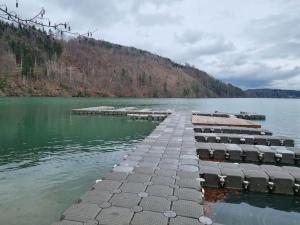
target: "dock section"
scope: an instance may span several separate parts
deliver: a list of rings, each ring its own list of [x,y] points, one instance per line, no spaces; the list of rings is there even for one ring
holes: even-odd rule
[[[243,111],[239,113],[232,113],[222,112],[216,111],[212,113],[205,113],[197,111],[193,111],[192,113],[193,115],[204,116],[218,117],[222,117],[226,118],[233,117],[233,116],[237,118],[249,120],[266,120],[266,116],[265,115],[251,112],[243,112]]]
[[[147,108],[143,108],[139,109],[135,107],[129,107],[117,108],[109,106],[100,106],[96,107],[91,107],[87,108],[73,109],[72,112],[74,114],[87,114],[94,115],[113,116],[127,116],[128,114],[139,115],[169,115],[173,112],[170,110],[163,110],[165,111],[159,110],[152,110]]]
[[[272,132],[265,130],[257,125],[251,126],[252,122],[234,117],[226,117],[222,115],[216,116],[193,116],[194,128],[197,152],[201,160],[199,161],[200,175],[203,179],[203,187],[220,188],[232,189],[244,191],[263,192],[278,194],[299,195],[300,191],[300,170],[299,166],[300,158],[300,149],[294,146],[294,140],[286,137],[272,136]],[[251,122],[250,126],[246,123]]]
[[[93,189],[80,198],[80,202],[74,205],[63,213],[62,220],[54,225],[84,225],[91,224],[96,225],[100,224],[107,225],[180,225],[184,224],[193,225],[213,224],[211,220],[204,216],[201,188],[201,181],[199,167],[199,160],[196,154],[194,135],[190,114],[178,113],[174,113],[161,122],[153,132],[140,144],[133,151],[128,154],[122,162],[114,167],[111,173],[107,174],[105,178],[94,185]]]
[[[199,161],[201,178],[202,176],[206,182],[203,183],[203,187],[223,188],[256,192],[293,195],[299,195],[300,191],[300,168],[296,167],[286,166],[280,167],[272,165],[239,164],[233,163],[214,162],[206,161]]]
[[[242,119],[237,118],[233,116],[231,117],[225,117],[209,116],[193,115],[192,118],[192,123],[195,125],[215,126],[225,126],[236,127],[255,128],[261,128],[261,125],[254,122]]]
[[[221,126],[194,126],[194,131],[197,133],[214,133],[233,134],[240,134],[259,135],[273,135],[272,132],[266,129],[262,128],[247,128],[239,127]]]

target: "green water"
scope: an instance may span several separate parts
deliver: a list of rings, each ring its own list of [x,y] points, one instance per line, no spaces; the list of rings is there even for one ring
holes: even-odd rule
[[[157,109],[194,110],[210,111],[214,110],[236,112],[241,111],[252,111],[267,114],[267,121],[261,123],[279,135],[288,135],[295,139],[298,147],[300,143],[300,100],[288,99],[145,99],[123,98],[5,98],[0,98],[0,225],[47,225],[58,219],[61,213],[74,202],[115,164],[120,161],[123,155],[146,136],[155,128],[156,124],[149,122],[128,121],[126,118],[118,117],[78,116],[70,113],[71,108],[76,108],[103,105],[149,107]],[[226,225],[250,224],[263,225],[281,225],[282,221],[277,217],[284,218],[286,225],[299,224],[294,221],[300,221],[299,205],[298,198],[278,196],[274,197],[251,195],[229,195],[223,203],[212,203],[215,220]]]

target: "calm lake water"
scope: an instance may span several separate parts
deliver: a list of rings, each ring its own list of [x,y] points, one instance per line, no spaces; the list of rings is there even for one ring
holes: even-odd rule
[[[145,121],[129,121],[125,118],[119,117],[77,116],[70,113],[71,108],[76,108],[103,105],[147,107],[158,109],[189,110],[199,110],[207,112],[216,110],[233,112],[250,111],[266,114],[267,118],[262,124],[276,134],[289,136],[295,139],[298,146],[300,145],[300,100],[288,99],[145,99],[123,98],[26,98],[2,97],[0,101],[0,225],[47,225],[57,220],[62,212],[74,202],[100,178],[111,169],[113,165],[121,160],[123,155],[152,131],[157,124]],[[236,225],[241,224],[248,225],[288,225],[299,224],[300,218],[300,204],[298,198],[281,196],[274,196],[251,194],[237,194],[233,193],[226,196],[225,202],[211,203],[215,220],[226,225]]]

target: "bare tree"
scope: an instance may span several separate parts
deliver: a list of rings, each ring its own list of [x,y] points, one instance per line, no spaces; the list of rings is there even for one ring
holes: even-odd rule
[[[63,36],[63,34],[68,34],[74,36],[82,36],[90,38],[92,38],[94,32],[95,34],[96,30],[91,32],[91,31],[81,34],[72,30],[70,24],[66,22],[58,23],[53,23],[50,19],[45,16],[47,11],[43,8],[35,15],[30,18],[24,18],[19,15],[16,11],[8,9],[8,7],[4,4],[0,4],[0,18],[4,21],[11,22],[12,24],[26,28],[27,27],[32,27],[39,28],[44,31],[47,31],[50,35],[54,31]],[[15,7],[19,9],[19,0],[16,0],[16,3]]]

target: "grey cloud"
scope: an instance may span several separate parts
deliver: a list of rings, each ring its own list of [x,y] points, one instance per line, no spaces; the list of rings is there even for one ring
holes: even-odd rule
[[[183,51],[179,51],[179,55],[176,57],[180,61],[185,61],[194,60],[201,56],[210,55],[215,55],[227,52],[233,51],[235,48],[234,44],[223,39],[223,37],[216,35],[209,34],[194,30],[186,30],[181,33],[175,33],[174,37],[177,42],[179,47]]]
[[[258,64],[253,67],[245,65],[246,68],[239,68],[239,67],[231,69],[232,70],[222,71],[224,77],[226,78],[222,79],[245,88],[247,87],[252,88],[272,87],[273,83],[277,80],[281,80],[283,86],[285,81],[285,80],[294,79],[300,76],[300,67],[295,67],[291,69],[279,67],[274,68],[270,67],[263,64]]]
[[[175,34],[175,39],[181,43],[184,44],[194,44],[202,39],[203,39],[204,35],[202,32],[194,30],[186,30],[185,32],[180,34],[176,33]]]
[[[110,1],[102,0],[83,0],[85,1],[77,0],[70,1],[68,0],[54,0],[55,4],[61,8],[71,12],[72,14],[72,23],[80,27],[85,26],[89,27],[94,26],[109,26],[114,24],[120,21],[125,19],[127,15],[120,7],[118,7],[119,4],[117,0],[108,0]]]
[[[169,6],[177,3],[183,1],[181,0],[149,0],[145,1],[141,0],[132,0],[132,10],[135,11],[139,10],[140,8],[146,4],[150,4],[149,3],[154,5],[158,8],[159,8],[163,6]]]
[[[249,24],[245,30],[245,35],[249,38],[261,44],[275,43],[280,42],[288,41],[299,40],[300,36],[300,14],[296,15],[284,14],[280,14],[276,15],[273,15],[263,19],[255,20],[249,23]]]
[[[285,58],[289,57],[294,58],[299,58],[300,56],[300,42],[294,41],[289,41],[285,42],[274,44],[259,51],[258,53],[261,57],[266,58]]]
[[[176,24],[180,23],[180,17],[176,15],[173,15],[161,13],[149,13],[145,14],[138,14],[135,18],[136,23],[140,25],[141,26],[151,26],[160,25],[158,26],[169,24]]]

